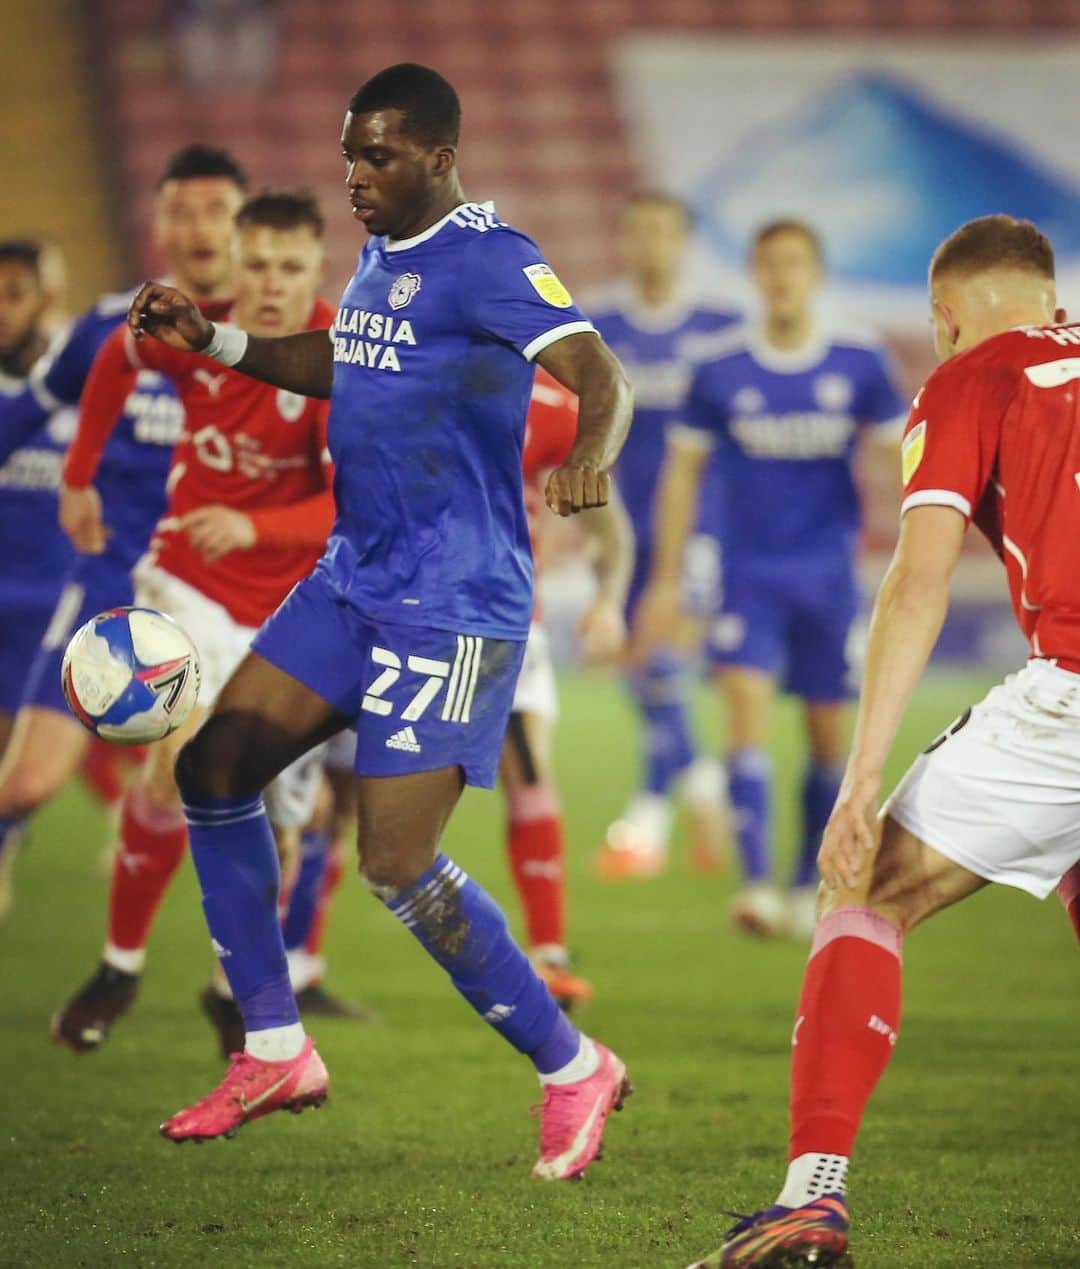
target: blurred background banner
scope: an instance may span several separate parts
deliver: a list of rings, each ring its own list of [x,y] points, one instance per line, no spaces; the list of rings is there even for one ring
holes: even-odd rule
[[[745,276],[745,244],[756,227],[779,214],[808,219],[824,237],[830,273],[830,306],[846,319],[866,320],[897,334],[918,334],[926,357],[926,269],[932,251],[958,224],[980,215],[999,211],[1034,220],[1049,235],[1057,250],[1062,297],[1080,294],[1080,148],[1075,143],[1075,120],[1080,103],[1080,42],[1038,39],[960,47],[937,40],[695,37],[636,33],[620,39],[613,53],[620,102],[628,122],[637,167],[656,183],[685,192],[698,215],[701,232],[699,272],[723,294],[750,303]]]

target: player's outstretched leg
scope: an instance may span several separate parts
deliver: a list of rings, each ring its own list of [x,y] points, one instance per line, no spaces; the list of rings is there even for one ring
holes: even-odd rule
[[[901,1008],[901,950],[903,934],[930,914],[972,893],[986,882],[942,857],[887,817],[871,876],[849,891],[827,891],[804,977],[792,1038],[789,1162],[785,1183],[774,1204],[740,1220],[728,1233],[721,1248],[694,1269],[795,1269],[844,1263],[850,1220],[845,1196],[848,1162],[867,1102],[890,1060],[898,1037]]]
[[[516,1049],[532,1060],[544,1088],[540,1150],[533,1177],[553,1181],[581,1176],[600,1151],[609,1112],[619,1109],[631,1090],[624,1064],[609,1050],[579,1032],[560,1009],[528,959],[511,937],[505,917],[489,895],[446,855],[436,853],[441,833],[461,793],[462,779],[459,767],[450,767],[413,774],[360,780],[358,823],[363,873],[370,887],[440,965],[469,1004]]]
[[[211,718],[182,751],[176,769],[189,827],[191,850],[203,895],[203,906],[212,940],[245,1023],[245,1052],[234,1054],[223,1082],[202,1100],[162,1124],[161,1134],[175,1142],[233,1135],[242,1124],[272,1112],[320,1105],[327,1097],[327,1071],[301,1024],[290,983],[278,911],[279,858],[260,790],[291,763],[343,724],[326,701],[256,654],[250,652],[220,695]]]

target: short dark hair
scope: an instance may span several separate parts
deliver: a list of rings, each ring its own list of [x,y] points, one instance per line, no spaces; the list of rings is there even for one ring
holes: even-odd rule
[[[236,214],[235,223],[237,227],[262,226],[283,230],[287,230],[305,226],[309,227],[317,238],[322,238],[325,230],[325,221],[315,194],[307,190],[291,191],[264,191],[247,199]]]
[[[994,267],[1008,267],[1030,271],[1051,280],[1055,277],[1054,250],[1049,240],[1032,222],[1001,214],[994,214],[971,220],[960,227],[940,244],[934,253],[930,266],[930,279],[934,280],[946,272],[966,276]]]
[[[782,234],[793,233],[800,235],[809,243],[819,263],[824,263],[825,255],[823,242],[819,233],[809,223],[791,216],[770,221],[761,226],[754,234],[751,240],[750,249],[751,256],[765,243]]]
[[[231,180],[244,192],[248,187],[248,178],[245,170],[231,154],[223,148],[194,143],[174,153],[171,157],[156,186],[160,190],[165,183],[174,180],[180,181],[203,178],[223,178]]]
[[[460,101],[452,85],[436,70],[413,63],[401,63],[383,69],[364,83],[354,94],[349,103],[349,111],[354,114],[363,114],[386,109],[396,109],[402,111],[404,132],[430,149],[442,145],[458,145],[461,120]]]
[[[41,260],[44,244],[39,241],[30,239],[11,239],[0,241],[0,264],[12,263],[22,265],[34,273],[36,280],[41,283]]]
[[[688,227],[693,225],[694,217],[689,204],[679,196],[659,188],[644,188],[632,192],[626,199],[622,207],[623,214],[644,206],[658,206],[670,209],[681,215]]]

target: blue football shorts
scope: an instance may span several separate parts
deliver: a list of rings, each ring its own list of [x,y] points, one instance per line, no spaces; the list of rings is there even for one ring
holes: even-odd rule
[[[470,786],[493,787],[526,643],[426,627],[368,620],[334,590],[318,569],[299,583],[257,633],[251,649],[325,699],[352,723],[357,737],[354,770],[361,776],[397,776],[458,765]]]
[[[722,563],[722,600],[708,632],[707,653],[713,667],[744,667],[758,669],[777,677],[783,689],[808,701],[821,703],[840,702],[851,698],[856,686],[851,656],[851,633],[858,607],[857,586],[851,559],[763,561],[735,560],[728,553]]]

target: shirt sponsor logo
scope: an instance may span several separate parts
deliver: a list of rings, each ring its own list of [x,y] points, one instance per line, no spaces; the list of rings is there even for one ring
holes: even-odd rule
[[[851,416],[810,412],[794,412],[787,414],[735,417],[730,424],[731,435],[743,450],[752,458],[806,460],[839,458],[844,455],[856,427]]]
[[[417,341],[411,322],[407,319],[364,310],[343,307],[338,311],[333,328],[333,354],[335,363],[365,366],[369,368],[400,373],[401,367],[398,352],[399,346],[417,346]]]
[[[570,308],[573,302],[571,295],[551,268],[545,262],[523,267],[523,273],[537,293],[547,303],[558,308]]]
[[[396,310],[406,306],[417,293],[421,286],[421,278],[419,274],[409,272],[400,276],[392,283],[388,295],[388,301],[391,307]]]
[[[925,452],[927,421],[923,419],[911,429],[903,440],[901,450],[902,479],[905,486],[909,483],[920,465]]]

